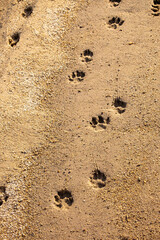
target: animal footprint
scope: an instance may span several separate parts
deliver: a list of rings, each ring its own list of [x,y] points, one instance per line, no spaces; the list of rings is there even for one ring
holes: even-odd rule
[[[121,1],[122,0],[110,0],[110,1],[113,5],[115,7],[119,5]]]
[[[93,172],[91,177],[90,178],[91,183],[96,187],[101,188],[105,187],[106,183],[106,175],[104,173],[97,169],[96,168]]]
[[[127,103],[123,101],[120,97],[119,97],[115,99],[113,104],[114,106],[117,110],[119,114],[120,114],[124,113],[126,109]]]
[[[71,192],[65,189],[62,190],[57,192],[57,195],[55,195],[55,205],[60,208],[62,208],[64,205],[64,207],[71,206],[73,203],[74,202]]]
[[[71,82],[76,81],[80,82],[84,80],[85,74],[83,71],[79,71],[77,70],[76,72],[72,72],[72,75],[71,76],[67,76],[69,77],[69,81],[73,81]]]
[[[93,53],[93,52],[88,49],[86,50],[82,53],[81,52],[82,61],[85,62],[83,61],[88,62],[92,61]]]
[[[160,5],[160,0],[154,0],[153,3],[151,10],[152,10],[152,15],[157,16],[159,16],[160,14],[160,6],[157,5]]]
[[[10,44],[12,48],[14,46],[19,42],[20,38],[20,33],[17,32],[15,33],[11,36],[9,40],[9,44]]]
[[[110,122],[110,117],[106,117],[106,118],[102,116],[104,114],[102,113],[96,117],[92,117],[92,121],[90,123],[93,128],[98,128],[99,127],[105,129],[106,129],[107,126]]]
[[[123,25],[124,21],[125,20],[123,20],[119,17],[111,17],[113,18],[109,19],[108,23],[110,27],[115,29],[118,27],[116,26],[120,26]]]
[[[0,186],[0,206],[5,202],[7,201],[9,196],[8,195],[6,192],[6,187],[4,186]]]
[[[33,10],[32,6],[28,6],[24,9],[24,13],[22,13],[22,16],[27,18],[28,17],[32,14]]]

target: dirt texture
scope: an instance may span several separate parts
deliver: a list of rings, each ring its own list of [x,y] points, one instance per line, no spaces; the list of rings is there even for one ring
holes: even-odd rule
[[[160,101],[160,4],[160,0],[45,0],[0,0],[0,96],[0,214],[0,240],[84,240],[160,240],[159,208],[160,204],[159,178],[160,170],[159,166],[160,154]]]

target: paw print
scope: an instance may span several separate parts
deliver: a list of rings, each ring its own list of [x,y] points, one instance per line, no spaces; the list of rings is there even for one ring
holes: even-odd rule
[[[159,16],[160,14],[160,5],[159,7],[160,3],[160,0],[154,0],[153,3],[151,10],[152,10],[152,15],[157,16]]]
[[[8,195],[6,192],[6,187],[4,186],[0,186],[0,205],[1,207],[3,203],[7,201],[9,196]]]
[[[93,53],[93,52],[88,49],[86,50],[82,53],[81,52],[81,57],[83,62],[88,62],[92,61]]]
[[[73,81],[71,82],[76,81],[80,82],[84,80],[85,75],[86,74],[82,71],[76,70],[78,71],[72,72],[72,75],[71,76],[67,76],[69,77],[69,81]]]
[[[95,169],[93,172],[91,177],[90,178],[91,183],[96,187],[101,188],[105,187],[106,183],[106,175],[98,169]]]
[[[122,0],[110,0],[110,1],[113,5],[115,7],[119,5],[121,1]]]
[[[125,20],[123,20],[119,17],[115,16],[117,17],[113,17],[109,19],[108,23],[109,27],[116,29],[118,28],[116,27],[123,25],[124,21]]]
[[[17,32],[13,34],[9,39],[9,43],[11,46],[12,48],[14,46],[19,42],[20,38],[20,33]]]
[[[24,9],[24,13],[23,11],[22,16],[26,18],[30,16],[32,14],[33,10],[32,6],[28,6]]]
[[[74,202],[71,192],[66,189],[64,189],[62,190],[57,192],[57,195],[55,195],[55,205],[59,208],[71,206],[73,203]]]
[[[106,117],[106,118],[102,116],[104,114],[102,113],[96,117],[92,117],[92,121],[90,123],[93,128],[98,128],[99,127],[103,129],[106,129],[107,126],[110,122],[110,117]]]
[[[113,104],[116,109],[120,115],[121,114],[124,113],[126,109],[127,103],[124,101],[119,97],[115,98],[115,99]]]

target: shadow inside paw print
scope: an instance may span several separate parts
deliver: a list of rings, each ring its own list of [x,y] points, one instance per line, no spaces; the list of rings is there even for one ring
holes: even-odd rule
[[[117,110],[119,114],[120,114],[124,113],[126,109],[127,103],[123,101],[120,97],[119,97],[115,99],[113,104],[114,106]]]
[[[95,187],[101,188],[105,187],[106,183],[106,175],[98,169],[95,169],[93,172],[91,177],[90,178],[91,183],[94,184]]]
[[[88,62],[92,61],[93,53],[93,52],[88,49],[86,50],[82,53],[81,52],[82,61],[85,62],[83,61]]]
[[[111,17],[113,18],[109,19],[108,23],[110,27],[115,29],[118,27],[116,26],[120,26],[123,25],[124,21],[125,20],[123,20],[119,17]]]
[[[159,16],[160,14],[160,5],[159,7],[160,3],[160,0],[154,0],[153,3],[151,10],[152,10],[152,15],[157,16]]]
[[[9,196],[8,195],[6,192],[6,187],[4,186],[0,186],[0,206],[5,202],[7,201]]]
[[[71,192],[65,189],[62,190],[57,192],[57,195],[55,195],[55,205],[60,208],[67,206],[71,206],[72,205],[74,200],[73,199]]]
[[[77,70],[76,72],[72,72],[72,76],[67,76],[69,77],[69,81],[73,81],[71,82],[76,81],[80,82],[84,80],[85,74],[83,71],[79,71]]]
[[[110,0],[110,1],[113,5],[115,7],[119,5],[121,1],[122,0]]]
[[[154,0],[153,3],[155,4],[159,4],[160,6],[160,0]]]
[[[33,10],[32,6],[28,6],[24,9],[24,13],[23,11],[22,16],[27,18],[28,17],[32,14]]]
[[[107,126],[110,122],[110,117],[105,118],[102,116],[103,114],[102,112],[101,115],[96,116],[98,117],[92,117],[92,121],[90,123],[93,128],[95,128],[99,127],[105,129],[106,129]]]
[[[20,33],[17,32],[15,33],[10,37],[9,42],[10,46],[13,47],[14,46],[19,42],[20,38]]]

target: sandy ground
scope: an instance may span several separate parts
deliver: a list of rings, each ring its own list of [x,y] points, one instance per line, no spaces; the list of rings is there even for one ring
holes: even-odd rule
[[[98,0],[46,0],[0,0],[0,96],[0,214],[0,240],[35,240],[39,239],[48,240],[158,240],[160,236],[159,213],[159,179],[160,137],[159,133],[160,99],[159,89],[160,81],[160,0]]]

